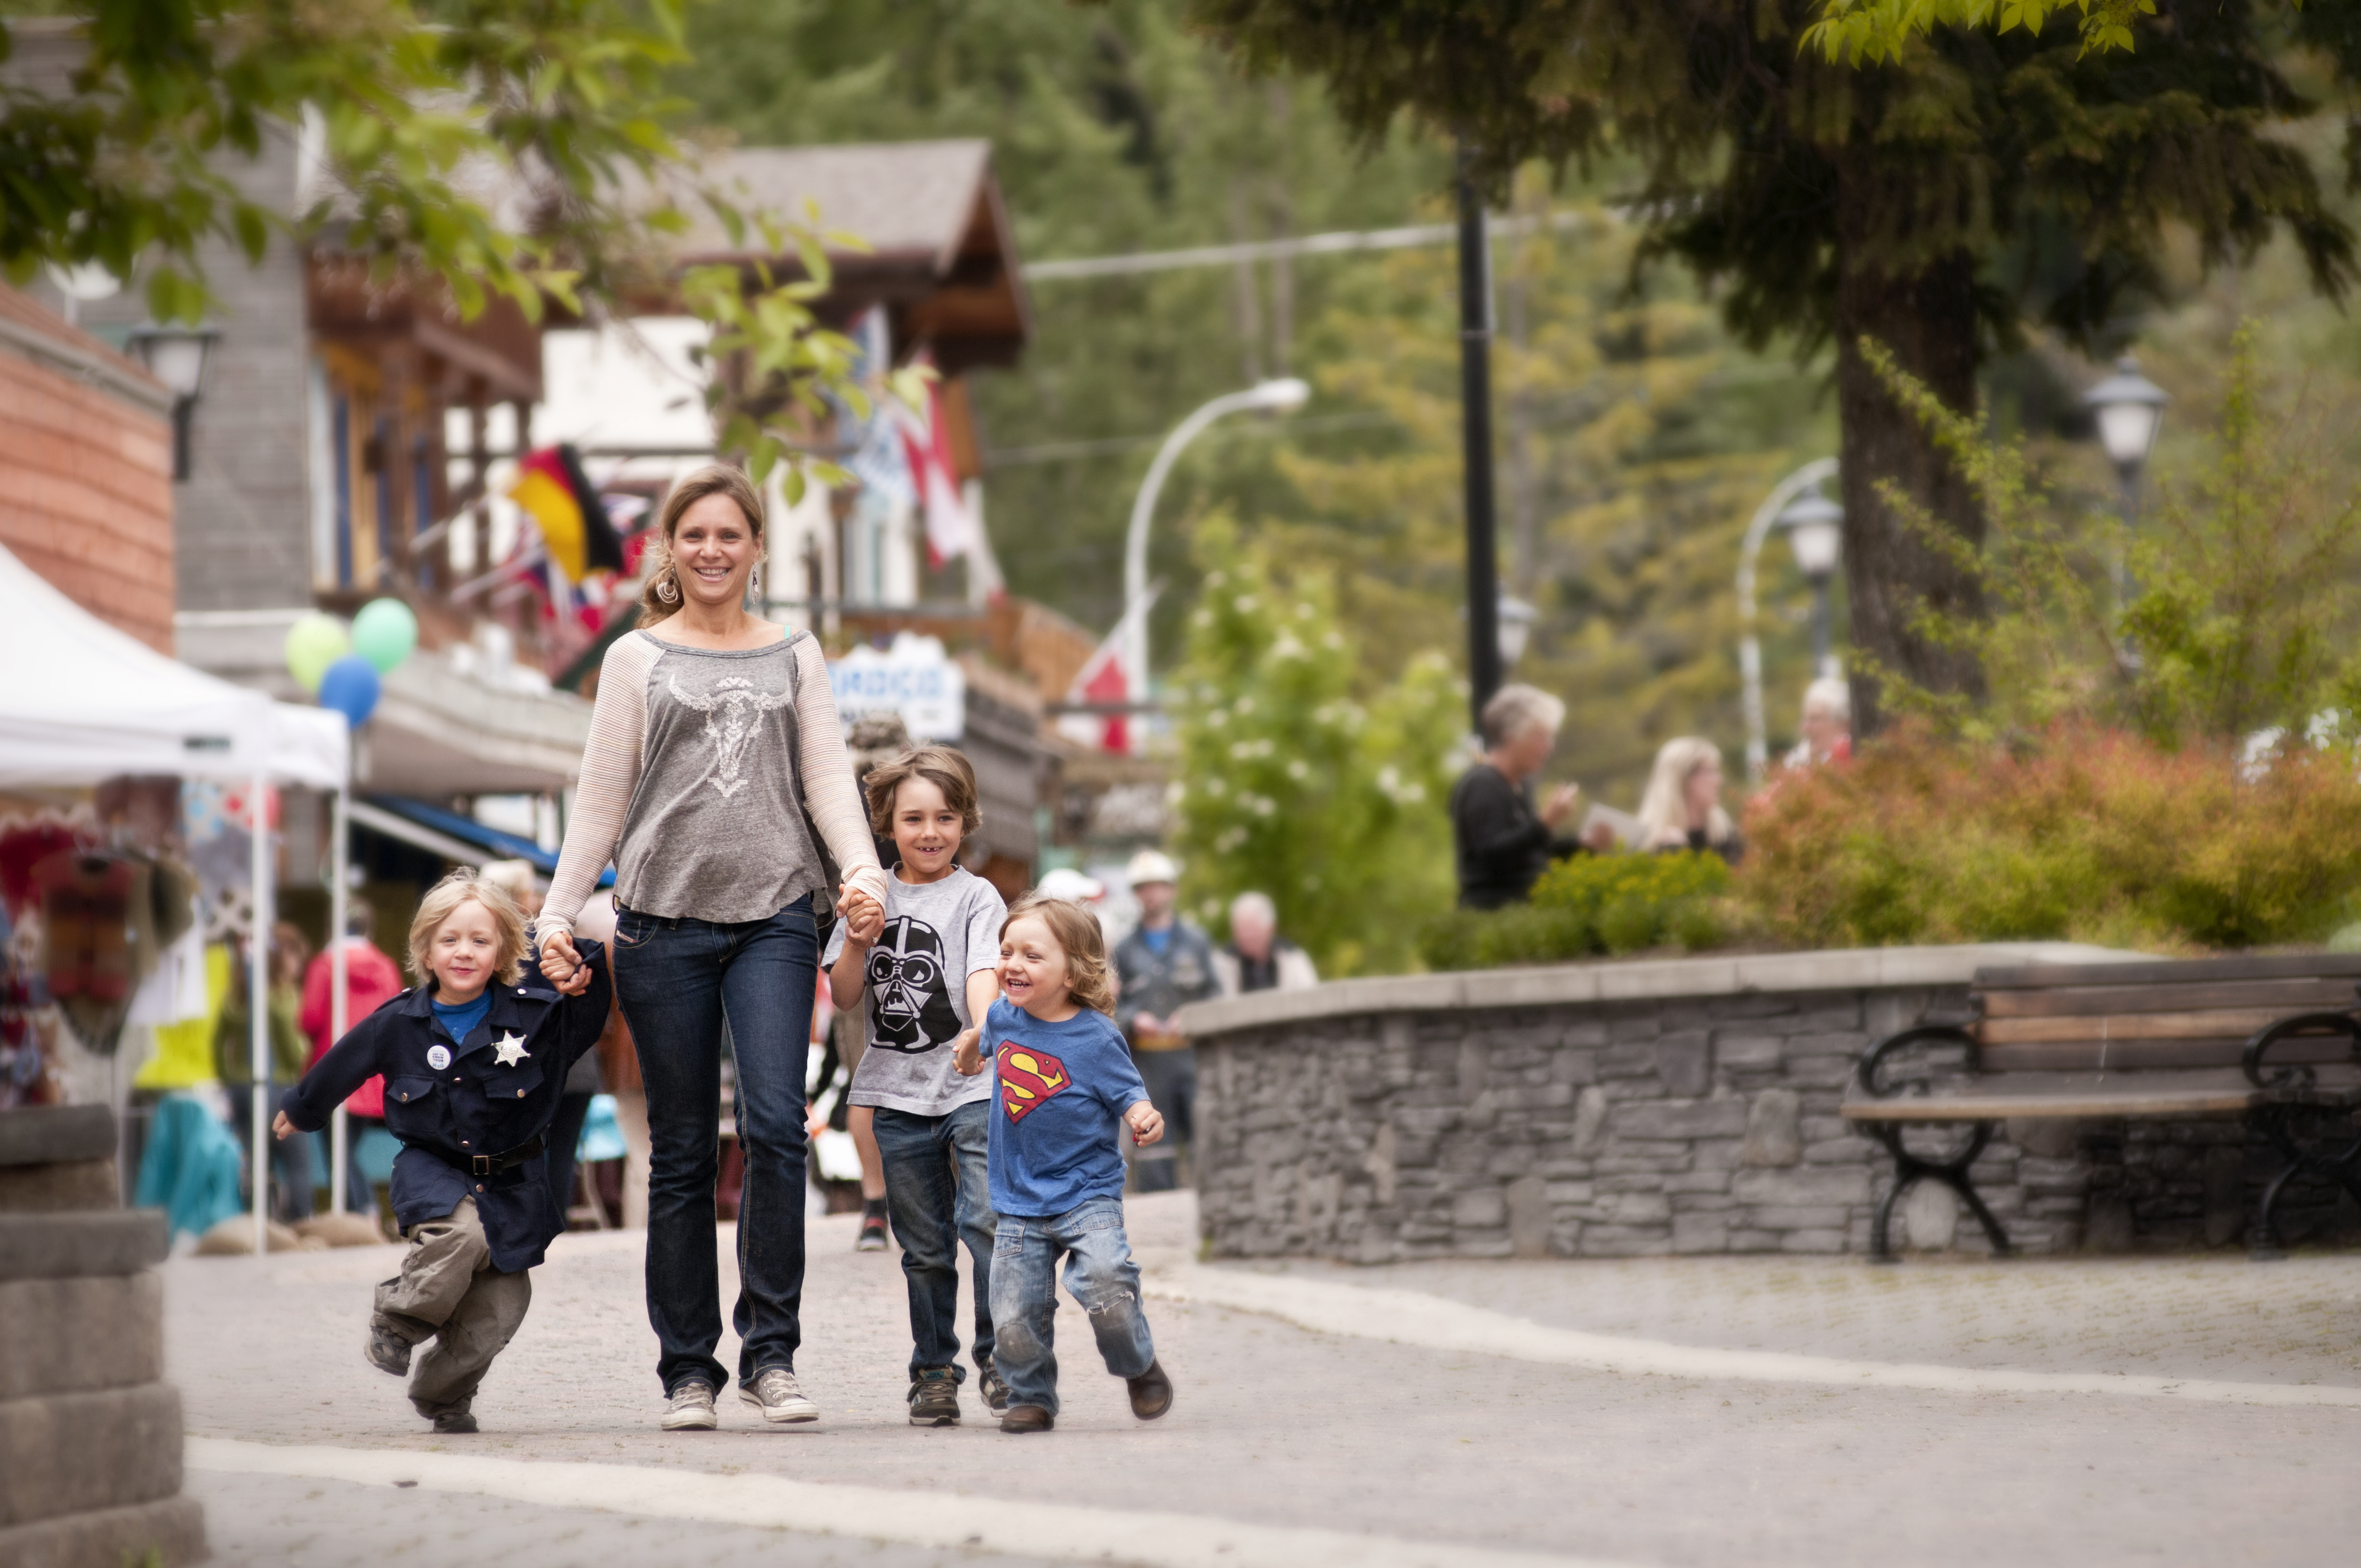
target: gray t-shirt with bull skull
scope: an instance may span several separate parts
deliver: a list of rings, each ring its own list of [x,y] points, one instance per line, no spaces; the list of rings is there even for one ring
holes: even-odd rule
[[[953,1041],[970,1024],[965,984],[971,973],[995,968],[1005,906],[993,884],[958,867],[936,883],[914,885],[889,872],[885,926],[868,955],[865,970],[869,1041],[850,1085],[851,1103],[934,1116],[992,1095],[993,1080],[989,1072],[963,1078],[953,1069]],[[846,927],[840,920],[833,930],[823,962],[832,965],[843,950]]]

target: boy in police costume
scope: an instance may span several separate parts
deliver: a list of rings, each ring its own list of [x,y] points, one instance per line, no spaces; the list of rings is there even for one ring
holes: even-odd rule
[[[384,1075],[386,1125],[405,1146],[394,1163],[390,1196],[409,1246],[400,1275],[378,1286],[366,1357],[388,1374],[411,1374],[410,1399],[440,1434],[477,1431],[471,1401],[489,1365],[519,1328],[530,1302],[529,1269],[542,1261],[547,1242],[565,1228],[544,1181],[545,1138],[572,1063],[595,1045],[608,1018],[611,982],[598,945],[576,938],[583,962],[561,986],[522,966],[529,947],[522,913],[507,893],[465,867],[446,877],[423,898],[411,930],[408,959],[420,985],[400,993],[347,1032],[285,1096],[273,1129],[282,1138],[326,1125],[335,1108],[371,1077]]]

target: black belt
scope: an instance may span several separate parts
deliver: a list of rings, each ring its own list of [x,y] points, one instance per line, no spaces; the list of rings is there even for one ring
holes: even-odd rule
[[[419,1150],[466,1174],[486,1176],[511,1169],[542,1155],[546,1147],[546,1136],[538,1135],[529,1142],[499,1156],[464,1156],[450,1154],[440,1148],[421,1144],[406,1143],[404,1146]]]

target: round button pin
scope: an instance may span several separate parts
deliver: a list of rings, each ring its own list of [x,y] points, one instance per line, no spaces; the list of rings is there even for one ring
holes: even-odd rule
[[[452,1055],[447,1047],[437,1044],[430,1047],[427,1056],[427,1059],[430,1069],[438,1071],[449,1066],[452,1060]]]

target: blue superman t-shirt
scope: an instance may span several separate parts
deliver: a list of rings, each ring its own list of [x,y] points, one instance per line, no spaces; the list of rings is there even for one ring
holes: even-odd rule
[[[988,1159],[990,1193],[994,1212],[1026,1218],[1062,1215],[1091,1198],[1121,1195],[1126,1174],[1118,1139],[1129,1135],[1119,1121],[1125,1110],[1148,1097],[1121,1033],[1107,1015],[1086,1008],[1063,1023],[1044,1023],[1002,999],[988,1012],[981,1042],[993,1054],[986,1069],[994,1075]]]

